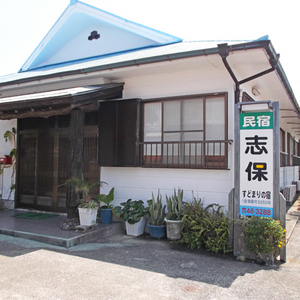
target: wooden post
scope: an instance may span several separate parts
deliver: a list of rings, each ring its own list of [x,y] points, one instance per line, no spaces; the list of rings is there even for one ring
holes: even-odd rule
[[[78,109],[71,110],[70,131],[70,143],[68,159],[68,178],[75,177],[82,178],[83,174],[83,155],[84,133],[84,118],[85,114],[82,110]],[[67,218],[70,219],[74,218],[78,218],[77,208],[79,201],[79,195],[74,193],[73,189],[68,189],[66,207],[67,205]]]

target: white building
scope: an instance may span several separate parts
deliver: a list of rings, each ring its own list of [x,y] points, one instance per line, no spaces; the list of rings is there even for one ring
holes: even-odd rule
[[[77,1],[72,1],[68,7],[22,67],[18,73],[0,78],[0,133],[15,127],[17,131],[17,148],[16,189],[14,206],[53,211],[66,211],[66,189],[60,185],[67,179],[71,110],[80,109],[86,112],[84,146],[84,177],[91,182],[100,179],[108,183],[101,192],[107,192],[111,187],[115,187],[115,205],[130,198],[146,200],[159,190],[163,196],[172,194],[174,189],[183,188],[185,200],[192,200],[192,192],[206,204],[218,203],[228,209],[228,195],[234,186],[235,150],[234,133],[235,129],[234,108],[236,102],[271,100],[280,102],[281,153],[280,189],[299,178],[299,132],[300,110],[271,41],[265,38],[250,42],[234,44],[222,44],[198,42],[188,42],[123,19]],[[3,199],[7,199],[11,182],[11,168],[5,168],[2,177]],[[0,143],[2,154],[8,155],[13,145],[3,139]]]

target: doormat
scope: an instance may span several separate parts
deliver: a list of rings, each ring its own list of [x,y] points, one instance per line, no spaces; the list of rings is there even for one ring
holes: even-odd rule
[[[26,213],[22,213],[14,215],[12,215],[12,217],[28,219],[33,219],[37,220],[50,218],[60,216],[56,214],[39,213],[35,212],[28,212]]]

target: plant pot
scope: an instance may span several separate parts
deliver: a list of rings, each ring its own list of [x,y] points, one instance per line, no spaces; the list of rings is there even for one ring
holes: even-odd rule
[[[88,226],[96,224],[97,214],[97,209],[83,208],[78,208],[79,214],[80,225],[84,225]]]
[[[126,231],[127,235],[138,236],[143,234],[144,232],[145,227],[146,219],[145,217],[141,217],[141,220],[138,222],[134,224],[129,224],[127,221],[125,222],[126,226]]]
[[[151,237],[159,239],[164,237],[166,233],[166,225],[163,225],[159,226],[155,225],[147,224],[149,229],[149,233]]]
[[[110,208],[106,209],[101,209],[100,212],[101,223],[106,224],[110,224],[112,221],[112,209]]]
[[[167,239],[172,241],[181,239],[182,235],[181,231],[183,222],[182,220],[167,220],[166,218],[166,225]]]

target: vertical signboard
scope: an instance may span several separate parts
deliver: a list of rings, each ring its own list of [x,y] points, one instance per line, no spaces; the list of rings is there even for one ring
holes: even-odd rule
[[[273,217],[274,197],[274,187],[273,144],[273,112],[267,111],[269,112],[252,112],[240,113],[240,198],[240,215],[252,216]]]

